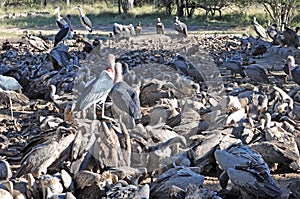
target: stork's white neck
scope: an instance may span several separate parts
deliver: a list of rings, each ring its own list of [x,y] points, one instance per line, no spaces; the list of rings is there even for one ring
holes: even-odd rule
[[[83,11],[81,7],[78,8],[78,9],[80,16],[84,16]]]
[[[119,82],[123,80],[122,69],[122,64],[118,62],[115,64],[115,76],[114,83],[115,83]]]

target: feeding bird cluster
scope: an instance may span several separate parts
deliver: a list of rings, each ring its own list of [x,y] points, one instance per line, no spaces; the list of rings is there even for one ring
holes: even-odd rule
[[[113,32],[110,37],[114,37],[119,40],[121,38],[128,38],[131,36],[138,36],[141,34],[142,28],[142,23],[139,21],[136,26],[135,26],[131,24],[127,25],[116,23],[114,23],[113,28]],[[187,26],[183,21],[182,23],[176,15],[174,18],[173,29],[181,35],[186,36],[188,36],[188,31]],[[156,27],[156,33],[160,35],[165,34],[165,26],[163,22],[162,23],[161,18],[157,18]]]
[[[60,9],[58,6],[53,13],[56,14],[56,26],[60,29],[54,37],[53,45],[57,52],[56,46],[59,44],[65,44],[66,41],[70,39],[75,39],[77,43],[82,43],[84,46],[84,50],[89,53],[95,47],[100,43],[98,36],[92,44],[85,40],[83,36],[77,34],[73,27],[71,23],[73,17],[68,13],[65,20],[60,14]],[[137,36],[141,35],[142,29],[142,24],[140,20],[135,27],[133,24],[126,25],[117,23],[114,23],[112,29],[112,33],[110,33],[110,37],[112,37],[118,40],[125,38],[127,39],[132,36]],[[32,36],[27,30],[23,32],[26,34],[27,42],[37,51],[45,51],[49,50],[51,43],[47,37],[43,36],[41,30],[39,36]],[[92,33],[93,29],[91,20],[85,15],[82,6],[78,4],[77,8],[79,12],[80,21],[83,27],[90,33]],[[173,27],[178,33],[188,37],[187,25],[179,20],[180,19],[175,15],[174,20]],[[160,18],[157,18],[156,30],[157,34],[165,34],[165,27]]]
[[[283,23],[282,26],[283,26],[283,30],[281,30],[278,24],[271,24],[268,20],[268,25],[266,29],[260,24],[257,21],[255,16],[253,19],[254,26],[253,24],[254,29],[257,34],[259,39],[260,38],[267,39],[268,37],[272,39],[272,44],[275,45],[286,46],[290,47],[291,46],[297,48],[300,46],[300,40],[298,35],[298,31],[300,28],[298,27],[294,30],[288,27],[287,24]]]
[[[0,159],[0,192],[2,198],[16,196],[26,198],[201,198],[272,198],[281,197],[299,198],[299,192],[294,187],[300,182],[294,179],[287,188],[278,183],[273,174],[280,173],[297,173],[300,169],[299,139],[300,101],[297,60],[297,49],[293,52],[282,46],[272,46],[270,42],[251,37],[210,35],[205,37],[195,36],[170,38],[166,35],[155,40],[146,39],[133,42],[122,40],[117,42],[109,40],[101,42],[97,50],[89,53],[78,50],[80,45],[70,46],[59,44],[48,53],[41,51],[31,51],[31,47],[23,43],[7,43],[0,55],[1,88],[10,92],[0,92],[0,98],[8,104],[11,96],[14,111],[18,109],[20,115],[14,123],[7,119],[0,124],[0,156],[6,156]],[[263,66],[257,63],[267,55],[272,56],[280,56],[286,58],[286,63],[279,63],[276,70],[272,64]],[[214,188],[207,186],[207,179],[212,176],[218,176],[217,183]],[[263,44],[268,50],[259,57],[255,52]],[[17,106],[21,94],[27,98],[21,108]],[[289,76],[287,81],[280,80],[280,75]],[[9,83],[12,87],[6,87],[11,78],[14,83]]]
[[[73,28],[71,24],[71,15],[67,14],[67,23],[60,15],[60,11],[58,6],[53,13],[57,14],[56,23],[60,30],[56,35],[55,37],[54,46],[55,46],[60,42],[62,42],[71,37],[73,30]],[[141,21],[139,21],[136,26],[135,26],[131,24],[127,25],[116,23],[113,24],[112,33],[110,33],[110,36],[115,38],[118,40],[122,38],[128,38],[132,36],[139,36],[141,33],[142,29],[142,25]],[[185,36],[188,36],[188,31],[187,26],[184,22],[180,21],[178,17],[176,15],[174,18],[173,28],[179,33]],[[92,31],[92,25],[91,21],[83,12],[82,6],[79,5],[77,8],[79,12],[81,24],[84,26],[87,31],[91,33]],[[157,18],[156,30],[157,34],[164,34],[165,32],[165,27],[160,18]]]

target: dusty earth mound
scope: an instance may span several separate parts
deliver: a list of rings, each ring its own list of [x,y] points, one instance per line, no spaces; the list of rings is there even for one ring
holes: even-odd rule
[[[167,171],[175,165],[180,166],[196,167],[204,178],[203,187],[216,192],[226,198],[240,198],[242,194],[232,195],[221,189],[218,178],[219,172],[213,153],[217,148],[221,148],[230,142],[241,142],[250,146],[267,140],[265,129],[260,125],[261,119],[258,108],[253,108],[255,102],[249,102],[243,107],[231,107],[227,104],[222,103],[229,95],[236,96],[244,91],[252,92],[253,96],[262,94],[255,91],[259,88],[266,95],[272,94],[275,85],[288,92],[297,87],[291,79],[286,82],[278,77],[285,76],[282,71],[283,61],[290,52],[296,54],[298,50],[276,47],[259,57],[251,56],[251,48],[243,49],[242,44],[243,37],[239,35],[197,35],[192,33],[186,38],[170,29],[165,35],[153,34],[154,30],[145,28],[140,36],[116,41],[106,37],[88,53],[84,51],[87,44],[81,41],[67,40],[69,57],[66,66],[58,71],[54,69],[49,54],[53,46],[50,41],[48,51],[40,52],[34,51],[26,41],[17,39],[10,43],[10,47],[1,53],[1,74],[15,77],[23,87],[23,93],[31,99],[26,107],[13,102],[14,122],[10,120],[10,110],[2,103],[0,113],[2,122],[0,128],[1,141],[0,156],[5,156],[13,173],[3,179],[19,184],[16,179],[31,173],[36,178],[32,186],[29,179],[22,179],[32,197],[60,194],[70,192],[81,199],[93,189],[96,196],[112,195],[122,189],[131,185],[127,190],[134,192],[139,189],[139,185],[149,184],[152,192],[156,191],[150,182],[150,178],[159,179],[162,172]],[[136,91],[140,99],[142,116],[139,128],[131,129],[120,121],[116,114],[121,115],[126,113],[120,112],[115,113],[108,108],[105,114],[115,118],[117,122],[102,120],[99,107],[97,112],[98,120],[89,121],[66,111],[67,103],[75,102],[82,88],[81,82],[86,83],[106,68],[108,54],[114,54],[123,67],[124,73],[123,79]],[[266,85],[255,82],[247,77],[234,76],[222,65],[226,58],[234,57],[237,53],[243,57],[243,65],[259,64],[267,73],[271,83]],[[292,191],[289,187],[290,183],[300,179],[299,171],[294,170],[284,163],[273,163],[268,162],[272,175],[286,199]],[[73,188],[64,181],[59,189],[44,190],[44,186],[50,186],[44,178],[48,173],[53,179],[58,172],[63,181],[67,179],[76,184]],[[55,155],[48,158],[48,162],[39,156],[35,162],[29,158],[34,156],[33,150],[45,147]],[[124,184],[116,186],[116,180],[112,177],[103,184],[104,170],[112,172]],[[230,114],[244,109],[250,111],[241,118],[229,120]],[[118,169],[129,165],[136,169],[145,168],[146,172],[128,170],[115,172],[114,167]],[[97,185],[95,189],[87,179],[82,179],[83,170],[90,170],[89,177]],[[282,154],[290,161],[297,164],[299,152],[292,155]],[[239,131],[241,135],[231,133],[229,129],[236,129],[242,124],[246,131]],[[57,88],[57,98],[53,98],[50,84]],[[266,108],[272,115],[279,111],[271,106]],[[299,140],[299,129],[295,128],[293,136]],[[277,99],[280,105],[287,102]],[[234,186],[230,181],[227,190]],[[279,113],[290,118],[289,113]],[[66,170],[70,178],[64,176]],[[278,140],[287,138],[278,136]],[[168,154],[169,145],[172,149]],[[164,146],[165,151],[159,146]],[[271,122],[277,122],[276,118]],[[174,142],[165,147],[170,142]],[[183,192],[188,192],[183,188]]]

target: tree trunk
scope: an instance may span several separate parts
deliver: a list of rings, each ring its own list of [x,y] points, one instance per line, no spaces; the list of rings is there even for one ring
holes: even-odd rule
[[[191,18],[192,17],[195,10],[195,2],[191,2],[190,4],[189,0],[186,0],[185,3],[185,7],[188,18]]]
[[[133,8],[134,4],[134,0],[128,0],[128,10],[134,9]]]
[[[118,0],[118,13],[120,16],[121,12],[121,8],[122,0]]]
[[[179,17],[183,17],[184,15],[184,0],[180,0],[178,1],[177,10],[177,16]]]
[[[122,4],[121,2],[123,12],[126,16],[128,13],[128,0],[122,0]]]
[[[172,13],[172,2],[169,1],[165,7],[166,9],[166,13],[167,15],[171,15]]]
[[[70,0],[66,0],[67,7],[68,6],[70,5]]]
[[[208,21],[209,9],[204,10],[206,11],[205,14],[206,12],[205,16],[206,22]]]
[[[47,5],[47,0],[41,0],[41,5],[42,7],[46,7]]]

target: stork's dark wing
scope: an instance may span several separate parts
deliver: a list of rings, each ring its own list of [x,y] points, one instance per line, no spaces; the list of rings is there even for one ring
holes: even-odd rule
[[[87,108],[93,104],[101,102],[105,102],[107,96],[110,91],[113,87],[114,83],[114,80],[108,75],[106,71],[103,71],[100,75],[89,84],[82,90],[80,95],[77,100],[75,108],[75,111],[79,111],[83,110]]]
[[[90,19],[86,16],[82,16],[81,19],[83,23],[87,28],[89,32],[92,32],[92,23]]]
[[[56,19],[56,23],[57,25],[60,29],[64,27],[64,25],[67,25],[67,22],[61,17]]]
[[[55,36],[54,46],[55,46],[61,41],[68,35],[69,28],[70,27],[65,25],[64,27],[60,29],[60,30]]]

